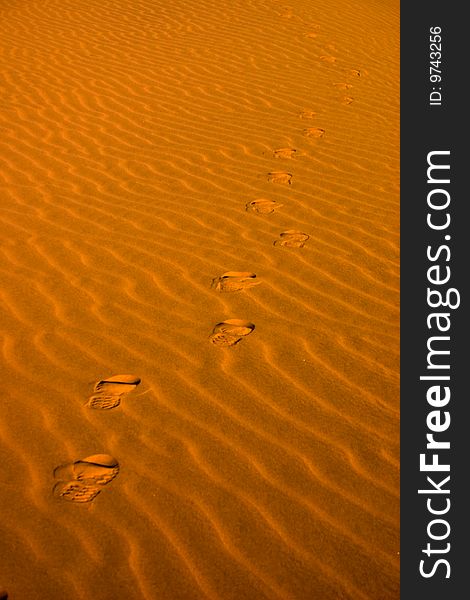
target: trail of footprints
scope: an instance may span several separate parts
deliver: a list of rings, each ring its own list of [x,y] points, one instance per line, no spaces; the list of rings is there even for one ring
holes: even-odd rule
[[[74,503],[89,503],[110,483],[118,476],[120,468],[118,461],[112,456],[105,454],[97,454],[56,467],[53,473],[55,481],[52,494],[57,498]],[[130,374],[121,374],[102,379],[96,383],[92,394],[88,398],[85,405],[89,409],[106,411],[117,408],[123,399],[141,383],[140,377]],[[234,347],[255,331],[255,325],[246,319],[230,318],[216,324],[209,337],[210,342],[216,347]],[[254,272],[228,271],[212,279],[211,287],[218,293],[236,293],[245,291],[261,283]],[[273,245],[282,248],[303,248],[311,236],[296,230],[287,230],[280,233],[278,239],[274,240]],[[260,198],[246,203],[245,211],[261,215],[270,215],[282,208],[283,204],[270,199]],[[293,173],[282,170],[269,172],[266,177],[269,183],[291,186],[293,182]],[[284,147],[272,150],[272,158],[290,160],[302,155],[296,148]],[[302,132],[305,137],[319,140],[325,136],[326,130],[320,127],[305,127]],[[314,110],[306,109],[299,113],[299,119],[310,121],[315,119],[317,114]],[[327,53],[318,57],[322,62],[332,65],[337,64],[337,58]],[[356,79],[367,76],[367,70],[352,69],[346,73]],[[346,81],[332,84],[337,90],[348,91],[354,86]],[[351,105],[355,99],[348,95],[342,97],[340,101],[345,105]],[[319,35],[316,31],[305,34],[306,39],[315,39]],[[290,19],[293,14],[291,8],[281,15]]]
[[[210,337],[212,343],[219,346],[234,346],[255,329],[254,324],[237,319],[230,319],[216,325]],[[250,288],[259,283],[254,273],[229,271],[213,279],[211,287],[220,293],[231,292],[239,292]],[[293,230],[287,230],[280,233],[278,239],[273,242],[274,246],[285,248],[303,248],[309,239],[309,235],[301,231]],[[284,206],[272,200],[261,198],[247,203],[245,207],[246,211],[268,216]],[[276,170],[267,173],[267,179],[269,183],[291,186],[293,182],[293,175],[290,171]],[[283,147],[272,150],[272,158],[291,160],[302,155],[296,148],[288,147]],[[317,126],[304,127],[302,132],[305,137],[315,139],[322,139],[326,133],[325,129]],[[335,65],[339,61],[335,56],[328,54],[322,54],[318,60],[331,65]],[[309,121],[316,118],[316,111],[306,109],[299,114],[299,118]],[[333,83],[338,90],[348,91],[354,86],[347,82]],[[307,32],[304,38],[311,39],[317,39],[320,25],[313,25],[315,31]],[[348,72],[349,76],[356,78],[366,76],[367,72],[353,69]],[[280,15],[289,18],[294,17],[292,7],[287,7]],[[355,100],[350,96],[341,97],[341,104],[348,105]],[[337,48],[332,44],[327,44],[326,48],[334,52]]]
[[[70,502],[79,503],[88,503],[95,499],[105,486],[113,480],[119,473],[119,462],[113,457],[106,454],[96,454],[56,467],[53,473],[56,482],[53,488],[53,494],[56,498]],[[118,407],[123,396],[128,394],[141,383],[141,378],[130,374],[120,374],[98,381],[94,386],[94,392],[88,399],[85,406],[91,409],[106,410]]]

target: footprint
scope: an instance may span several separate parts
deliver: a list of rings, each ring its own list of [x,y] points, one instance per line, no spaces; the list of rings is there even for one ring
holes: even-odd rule
[[[286,158],[290,159],[294,157],[298,151],[294,148],[278,148],[280,149],[275,149],[273,152],[273,156],[276,158]]]
[[[271,200],[265,199],[255,200],[250,202],[246,204],[246,210],[254,212],[261,214],[270,214],[274,212],[279,208],[283,206],[283,205]]]
[[[311,128],[307,128],[303,130],[303,134],[308,137],[318,138],[322,138],[325,134],[325,130],[321,128],[313,127]]]
[[[297,231],[293,230],[289,230],[280,234],[280,239],[275,241],[274,244],[276,246],[291,247],[302,248],[310,236],[302,232]]]
[[[222,275],[213,279],[211,287],[215,288],[218,292],[237,292],[257,285],[262,282],[256,281],[256,274],[249,272],[227,272]]]
[[[94,393],[88,400],[86,404],[89,408],[107,410],[119,406],[121,400],[121,396],[133,390],[142,380],[134,375],[126,374],[124,375],[116,375],[100,381],[95,384]]]
[[[311,110],[303,110],[299,115],[300,118],[303,119],[311,119],[315,118],[317,113]]]
[[[324,62],[326,62],[332,64],[336,63],[337,61],[336,57],[329,55],[323,55],[318,58]]]
[[[291,184],[293,175],[291,173],[283,171],[280,171],[276,172],[272,172],[268,173],[268,181],[275,183],[286,184]]]
[[[352,69],[348,72],[350,76],[357,77],[365,77],[369,74],[368,73],[366,70]]]
[[[229,319],[216,325],[210,337],[210,341],[214,344],[220,346],[233,346],[237,344],[245,337],[252,333],[255,328],[254,324],[248,321],[236,319]]]
[[[318,37],[318,34],[314,32],[309,32],[311,33],[307,33],[306,32],[305,37],[310,38],[314,38]]]
[[[53,494],[57,497],[72,502],[81,503],[90,502],[101,492],[102,488],[116,477],[119,472],[119,464],[112,456],[104,454],[92,455],[81,460],[59,466],[54,471],[54,477],[58,480],[53,489]]]
[[[352,84],[344,83],[335,83],[333,84],[337,89],[347,90],[353,87],[353,85]]]
[[[345,105],[351,105],[354,100],[355,99],[349,96],[344,96],[346,97],[343,97],[341,102]]]

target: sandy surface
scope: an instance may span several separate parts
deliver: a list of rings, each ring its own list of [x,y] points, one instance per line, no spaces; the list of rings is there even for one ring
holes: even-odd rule
[[[190,600],[195,599],[386,600],[399,598],[399,9],[397,0],[299,0],[291,5],[273,0],[126,0],[2,1],[0,22],[1,74],[1,357],[2,409],[0,415],[0,584],[13,600]]]

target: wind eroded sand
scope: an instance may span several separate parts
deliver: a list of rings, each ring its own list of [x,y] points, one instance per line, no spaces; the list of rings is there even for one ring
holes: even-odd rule
[[[1,204],[2,406],[0,417],[0,497],[2,554],[0,584],[12,599],[190,599],[398,600],[399,500],[399,9],[397,1],[283,2],[272,0],[209,1],[33,0],[2,4]],[[97,455],[120,473],[107,485],[80,482],[79,463]],[[134,375],[127,383],[96,386],[119,373]]]

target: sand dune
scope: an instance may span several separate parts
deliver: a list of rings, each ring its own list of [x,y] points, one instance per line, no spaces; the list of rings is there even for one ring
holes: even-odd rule
[[[0,415],[0,496],[2,553],[0,587],[12,599],[189,599],[390,600],[399,598],[399,12],[397,2],[326,0],[319,5],[303,0],[289,6],[280,0],[189,1],[3,2],[0,23],[2,56],[1,159],[1,318],[3,409]]]

